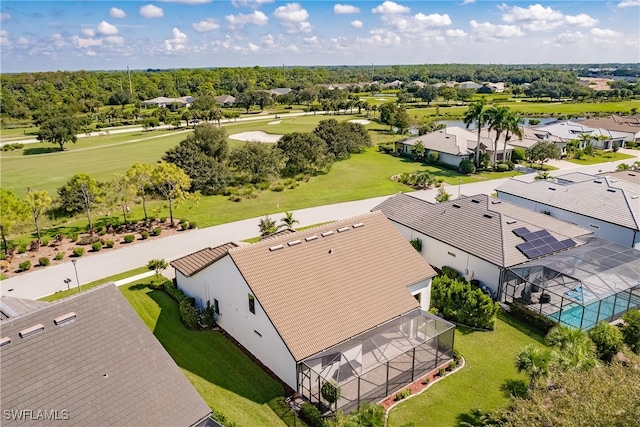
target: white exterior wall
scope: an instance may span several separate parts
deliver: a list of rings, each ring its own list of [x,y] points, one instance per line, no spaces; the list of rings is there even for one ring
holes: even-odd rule
[[[419,295],[420,306],[422,310],[427,311],[429,310],[430,306],[431,284],[432,280],[430,277],[429,279],[419,282],[407,288],[413,297],[417,297],[415,296]]]
[[[191,277],[186,277],[176,270],[176,277],[178,286],[187,295],[195,298],[198,306],[205,306],[208,299],[213,306],[214,298],[218,300],[220,312],[218,319],[219,325],[281,379],[293,389],[297,391],[297,364],[262,308],[257,298],[255,300],[255,314],[250,312],[248,298],[249,293],[253,294],[228,254],[222,259]]]
[[[439,268],[446,266],[453,268],[459,272],[468,280],[476,279],[480,281],[480,284],[489,287],[496,296],[500,285],[500,276],[501,268],[487,261],[470,254],[411,229],[403,225],[393,222],[396,227],[407,240],[412,240],[419,237],[422,241],[422,257],[433,266]]]
[[[453,154],[439,152],[439,162],[447,164],[456,167],[458,167],[461,161],[469,157],[467,155],[467,157],[452,155]]]
[[[640,233],[625,227],[575,213],[517,196],[498,191],[498,198],[502,199],[523,207],[539,212],[549,212],[551,216],[575,224],[593,232],[595,236],[610,241],[629,247],[640,249]]]

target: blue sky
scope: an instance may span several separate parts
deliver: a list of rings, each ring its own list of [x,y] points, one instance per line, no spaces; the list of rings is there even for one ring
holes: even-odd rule
[[[31,1],[1,1],[0,6],[0,72],[114,69],[180,68],[244,66],[398,64],[447,63],[555,63],[640,62],[640,0],[527,2],[471,0],[445,1],[312,1],[286,2],[273,0]]]

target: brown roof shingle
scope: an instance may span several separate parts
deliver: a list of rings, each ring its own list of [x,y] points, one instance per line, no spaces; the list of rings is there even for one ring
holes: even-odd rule
[[[191,426],[209,415],[209,408],[162,346],[141,320],[120,292],[112,283],[51,304],[32,312],[11,318],[2,322],[2,337],[10,337],[11,343],[0,347],[1,410],[68,410],[68,420],[50,421],[41,425],[124,426]],[[20,338],[19,332],[41,323],[45,330],[26,338]],[[75,312],[76,319],[63,325],[55,325],[54,319]],[[16,420],[3,419],[2,426],[27,425]]]
[[[182,273],[184,276],[189,277],[196,274],[222,257],[227,254],[229,249],[238,247],[237,243],[229,242],[213,248],[206,248],[196,252],[177,259],[169,264]]]
[[[229,250],[229,254],[295,359],[301,360],[418,307],[418,303],[411,295],[407,287],[434,276],[435,272],[381,213],[372,213],[271,239],[248,246]]]

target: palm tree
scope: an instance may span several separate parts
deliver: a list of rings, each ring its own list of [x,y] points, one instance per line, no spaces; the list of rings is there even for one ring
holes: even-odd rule
[[[506,124],[507,116],[509,112],[509,108],[504,106],[496,107],[495,106],[487,111],[489,128],[489,134],[491,131],[495,131],[494,149],[492,163],[494,168],[498,167],[497,166],[497,159],[498,141],[502,133],[506,129]]]
[[[597,365],[597,359],[595,355],[595,346],[585,331],[565,325],[557,325],[550,330],[545,338],[546,343],[554,347],[558,350],[557,355],[558,364],[564,369],[569,369],[573,368],[581,370],[585,370]]]
[[[541,348],[532,344],[529,344],[520,351],[516,357],[516,362],[515,362],[518,372],[525,372],[530,378],[529,389],[533,390],[538,380],[548,375],[553,353],[550,350]]]
[[[293,218],[293,212],[286,211],[285,212],[284,211],[285,217],[281,218],[281,225],[277,227],[280,228],[285,228],[292,229],[295,223],[299,223],[299,221]]]
[[[507,115],[505,119],[505,131],[506,131],[504,143],[502,159],[506,162],[506,149],[508,143],[513,135],[517,136],[520,141],[523,137],[523,131],[520,126],[524,121],[519,117],[518,113],[513,111],[509,110]]]
[[[274,220],[267,214],[264,218],[260,219],[259,226],[260,233],[261,237],[265,237],[270,235],[276,233],[278,229]]]
[[[480,151],[480,141],[482,128],[487,121],[487,112],[484,108],[486,104],[486,99],[482,98],[481,100],[470,104],[467,111],[464,116],[463,120],[467,128],[472,124],[477,125],[477,144],[475,150],[475,163],[476,167],[479,167]]]

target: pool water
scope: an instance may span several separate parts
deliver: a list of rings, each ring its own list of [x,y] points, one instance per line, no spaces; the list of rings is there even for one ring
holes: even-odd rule
[[[602,300],[583,307],[582,305],[573,304],[566,306],[560,311],[548,315],[548,317],[563,324],[586,330],[591,328],[601,321],[619,317],[629,309],[636,308],[640,308],[640,297],[633,295],[629,305],[629,294],[621,293],[616,296],[612,295]]]

